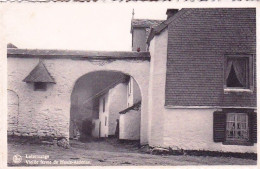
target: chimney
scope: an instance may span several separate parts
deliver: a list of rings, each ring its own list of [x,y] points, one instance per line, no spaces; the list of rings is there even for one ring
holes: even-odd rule
[[[174,15],[180,10],[176,9],[167,9],[166,16],[167,14],[167,19],[168,19]]]

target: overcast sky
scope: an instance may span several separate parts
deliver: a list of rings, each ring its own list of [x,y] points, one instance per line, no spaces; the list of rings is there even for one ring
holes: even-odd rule
[[[18,4],[9,6],[1,9],[4,10],[3,21],[5,32],[6,41],[14,44],[19,48],[59,49],[101,50],[110,51],[116,50],[118,51],[131,50],[131,40],[130,27],[132,15],[132,10],[134,7],[135,13],[134,18],[151,19],[166,19],[166,12],[167,8],[174,7],[168,3],[159,4],[151,3],[131,3],[125,4],[115,3],[82,3],[74,4],[70,3],[64,4],[49,3],[47,4]]]
[[[106,1],[106,3],[101,2],[97,3],[29,3],[15,3],[1,4],[0,7],[0,24],[2,24],[0,28],[4,28],[4,33],[5,41],[12,43],[19,48],[59,49],[70,49],[91,50],[118,51],[131,50],[131,40],[130,27],[132,15],[132,10],[134,7],[135,13],[134,18],[143,19],[166,19],[166,12],[167,8],[175,8],[179,9],[185,5],[188,7],[206,7],[205,3],[198,3],[195,5],[191,3],[155,2],[133,2],[123,3]],[[211,5],[211,7],[230,5],[236,6],[240,2],[230,3],[207,3],[207,5]]]

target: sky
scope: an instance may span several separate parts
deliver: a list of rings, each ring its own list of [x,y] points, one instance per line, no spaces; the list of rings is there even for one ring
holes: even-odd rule
[[[163,2],[129,2],[127,3],[111,2],[107,0],[106,3],[99,1],[96,3],[92,2],[88,3],[75,3],[71,2],[67,3],[10,3],[0,4],[0,30],[5,42],[15,44],[18,48],[39,49],[53,49],[86,50],[113,51],[127,51],[131,50],[131,36],[130,32],[132,13],[133,8],[135,12],[134,18],[139,19],[166,19],[166,10],[169,8],[174,8],[181,9],[183,6],[188,7],[223,7],[227,6],[234,7],[244,5],[245,7],[245,3],[234,2],[220,3],[215,2],[209,3],[191,3],[187,2],[183,3]]]
[[[131,34],[130,32],[132,13],[133,8],[135,12],[134,18],[139,19],[166,19],[166,10],[173,5],[167,3],[159,4],[152,3],[148,4],[144,3],[126,3],[122,4],[118,3],[79,3],[75,4],[69,3],[62,3],[25,4],[21,3],[21,4],[10,5],[0,8],[3,14],[2,22],[5,32],[4,36],[7,43],[11,43],[19,48],[38,49],[53,49],[88,50],[111,51],[126,51],[131,50]]]

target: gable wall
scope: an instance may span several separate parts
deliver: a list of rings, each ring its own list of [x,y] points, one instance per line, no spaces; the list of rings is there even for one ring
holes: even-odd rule
[[[223,9],[189,9],[194,11],[179,21],[175,24],[174,22],[168,26],[169,32],[166,86],[166,98],[165,105],[174,106],[222,106],[227,107],[231,106],[242,107],[256,107],[256,75],[254,74],[254,93],[234,93],[224,94],[223,86],[224,82],[224,55],[228,53],[243,53],[256,54],[256,16],[255,9],[227,9],[221,8]],[[254,72],[256,72],[256,57],[254,54]]]

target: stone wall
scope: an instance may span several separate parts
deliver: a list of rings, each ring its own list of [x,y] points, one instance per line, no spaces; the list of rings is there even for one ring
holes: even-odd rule
[[[13,134],[16,132],[17,132],[18,124],[18,120],[19,104],[19,98],[17,94],[13,91],[12,90],[8,90],[7,92],[8,104],[8,113],[9,111],[8,116],[8,134],[12,135]]]
[[[80,60],[68,58],[60,58],[44,59],[43,62],[50,73],[54,78],[57,84],[48,84],[46,91],[34,91],[33,84],[24,83],[23,80],[39,62],[39,58],[24,58],[8,57],[8,89],[13,90],[19,97],[19,115],[18,117],[19,121],[17,131],[13,134],[28,136],[26,135],[47,136],[60,136],[69,137],[69,128],[71,101],[71,95],[74,85],[78,78],[90,72],[105,70],[108,71],[118,71],[133,76],[139,85],[142,92],[142,98],[144,98],[144,102],[142,104],[142,126],[141,143],[147,143],[147,120],[148,108],[147,104],[148,98],[148,89],[147,91],[149,72],[149,61],[129,60],[100,61],[103,64],[99,64],[99,60],[94,62],[90,60]]]

